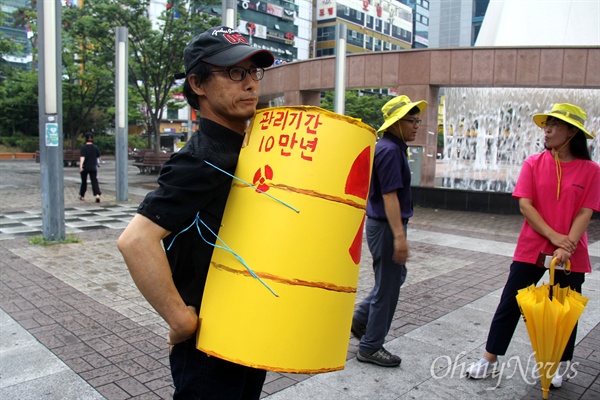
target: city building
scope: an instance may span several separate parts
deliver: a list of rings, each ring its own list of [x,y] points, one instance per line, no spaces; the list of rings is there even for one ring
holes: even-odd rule
[[[310,23],[312,16],[312,8],[309,0],[300,0],[296,2],[292,0],[271,0],[267,2],[259,0],[237,0],[237,30],[244,35],[252,46],[269,50],[275,55],[275,66],[300,59],[308,58],[310,43]],[[220,17],[222,13],[222,7],[214,6],[206,10],[209,14]]]
[[[21,8],[27,7],[31,0],[3,0],[0,4],[0,9],[5,15],[6,19],[0,26],[0,30],[4,39],[19,45],[20,49],[12,54],[2,54],[2,58],[9,66],[21,68],[25,70],[31,70],[33,61],[32,50],[32,45],[30,41],[33,35],[29,26],[19,26],[14,22],[13,14]]]
[[[490,0],[445,0],[443,1],[429,1],[429,33],[428,42],[430,48],[469,47],[474,45],[480,29]]]
[[[276,61],[276,65],[297,60],[297,49],[294,45],[298,30],[294,22],[295,18],[298,13],[298,9],[292,0],[271,0],[267,2],[259,0],[238,0],[238,24],[237,28],[242,34],[247,35],[250,43],[255,47],[269,50],[275,55]]]
[[[347,53],[361,53],[365,52],[407,49],[412,48],[413,38],[413,12],[412,8],[397,1],[389,0],[316,0],[316,15],[313,22],[316,31],[314,57],[318,57],[335,55],[336,45],[335,40],[336,24],[341,23],[346,26],[347,36]]]
[[[413,28],[414,36],[412,48],[429,48],[429,16],[430,0],[397,0],[409,6],[413,9]]]

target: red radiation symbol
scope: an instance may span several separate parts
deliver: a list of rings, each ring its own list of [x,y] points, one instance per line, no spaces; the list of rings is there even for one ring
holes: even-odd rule
[[[265,192],[269,190],[270,186],[266,182],[273,179],[273,169],[268,165],[263,166],[265,167],[260,168],[255,172],[253,180],[253,185],[256,185],[257,191],[261,191]]]

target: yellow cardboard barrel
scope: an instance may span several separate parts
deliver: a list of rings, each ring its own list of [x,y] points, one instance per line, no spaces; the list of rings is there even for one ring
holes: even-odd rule
[[[246,263],[246,267],[231,251],[215,248],[207,280],[200,313],[201,325],[197,339],[197,347],[208,354],[240,364],[279,372],[316,373],[344,369],[358,280],[363,228],[376,134],[374,130],[358,120],[311,106],[269,108],[258,111],[250,126],[247,146],[242,149],[235,176],[253,187],[234,179],[219,233],[220,239]],[[249,273],[247,265],[277,296]]]

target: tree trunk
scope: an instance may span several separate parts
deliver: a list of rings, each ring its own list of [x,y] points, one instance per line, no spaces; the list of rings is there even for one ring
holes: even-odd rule
[[[159,126],[160,126],[159,122],[156,117],[152,117],[152,122],[154,133],[154,150],[157,154],[161,151],[160,138],[160,130]]]

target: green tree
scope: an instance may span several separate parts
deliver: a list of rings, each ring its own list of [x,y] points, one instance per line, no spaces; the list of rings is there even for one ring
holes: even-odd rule
[[[345,91],[345,110],[344,114],[361,120],[366,124],[377,130],[382,125],[384,121],[381,109],[385,103],[393,97],[389,96],[384,96],[364,94],[359,96],[359,91]],[[334,111],[334,91],[327,91],[321,99],[321,107],[330,111]]]
[[[62,89],[62,103],[63,131],[65,139],[70,141],[70,147],[77,148],[77,137],[81,132],[91,130],[101,132],[109,128],[113,121],[109,106],[114,103],[114,87],[111,66],[114,57],[99,49],[98,42],[91,33],[96,25],[94,19],[77,7],[62,7],[62,70],[63,74]],[[0,102],[3,111],[0,117],[0,131],[34,136],[39,135],[38,118],[38,74],[36,70],[32,73],[21,73],[11,77],[11,83],[6,85],[7,92]],[[32,40],[34,57],[37,52],[37,30],[34,22],[37,17],[35,0],[26,8],[20,8],[13,15],[13,24],[17,27],[31,26],[34,34]]]
[[[38,122],[38,76],[37,71],[15,71],[10,76],[0,87],[3,94],[0,98],[0,136],[38,136],[39,129]]]
[[[38,111],[37,90],[37,74],[28,73],[19,68],[12,67],[0,57],[0,136],[22,136],[28,134],[37,134],[38,130],[36,113],[36,119],[31,116]],[[10,15],[0,10],[0,25],[9,24],[17,29],[24,26],[22,20],[25,11],[20,9]],[[7,37],[0,30],[0,54],[17,54],[23,50],[21,46]]]
[[[220,23],[220,19],[213,18],[201,11],[210,5],[220,4],[219,0],[194,1],[170,0],[158,19],[158,24],[153,25],[148,16],[149,0],[124,0],[117,2],[110,0],[87,0],[85,8],[100,21],[108,21],[101,24],[108,29],[108,35],[95,35],[102,43],[103,48],[108,49],[114,54],[114,31],[117,26],[127,26],[130,39],[129,44],[129,83],[137,91],[143,102],[143,111],[150,134],[154,139],[154,147],[157,152],[160,147],[160,135],[159,126],[165,108],[173,98],[173,90],[181,92],[175,83],[174,74],[183,71],[183,49],[194,35]]]
[[[105,132],[114,124],[114,74],[112,66],[114,62],[114,55],[102,48],[102,43],[96,36],[98,23],[97,18],[89,14],[85,7],[63,7],[62,20],[63,29],[62,52],[63,79],[62,83],[63,109],[63,132],[65,139],[70,140],[70,148],[77,148],[77,137],[86,131]]]
[[[3,57],[0,57],[0,99],[5,99],[7,95],[5,83],[16,72],[14,67],[10,67]],[[20,51],[21,47],[15,42],[6,37],[2,31],[0,31],[0,55],[14,54]],[[0,9],[0,25],[3,26],[8,22],[9,15]]]

